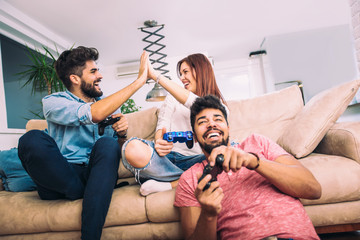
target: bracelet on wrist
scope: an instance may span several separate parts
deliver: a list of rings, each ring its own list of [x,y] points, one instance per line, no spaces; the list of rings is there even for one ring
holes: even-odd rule
[[[255,153],[251,152],[247,152],[250,154],[256,157],[257,161],[257,164],[254,168],[246,167],[250,170],[255,170],[259,167],[260,163],[260,161],[259,156]]]

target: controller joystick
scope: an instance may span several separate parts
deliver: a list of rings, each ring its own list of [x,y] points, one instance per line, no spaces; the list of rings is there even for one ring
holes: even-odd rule
[[[198,183],[203,179],[206,175],[211,174],[211,179],[210,181],[206,183],[205,188],[204,186],[203,191],[207,190],[210,186],[212,182],[217,181],[217,175],[221,173],[223,171],[222,166],[222,165],[224,161],[224,156],[223,154],[219,154],[216,158],[215,166],[211,167],[209,163],[204,167],[203,173],[201,177],[199,178]]]
[[[120,117],[112,118],[110,115],[109,117],[98,123],[98,132],[101,137],[104,133],[105,129],[105,127],[109,125],[113,125],[115,123],[120,120]]]
[[[182,143],[185,142],[188,148],[191,149],[193,146],[193,133],[190,131],[179,131],[177,132],[168,132],[163,135],[163,139],[169,142],[174,142],[174,143],[178,142]]]

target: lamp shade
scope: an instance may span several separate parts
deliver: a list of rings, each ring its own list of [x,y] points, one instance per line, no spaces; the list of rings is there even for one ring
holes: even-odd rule
[[[156,82],[152,90],[148,93],[146,97],[146,101],[151,102],[153,102],[164,101],[166,96],[168,92],[157,83]]]

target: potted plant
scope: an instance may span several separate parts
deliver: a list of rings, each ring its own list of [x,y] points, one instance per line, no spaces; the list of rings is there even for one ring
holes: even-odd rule
[[[56,51],[57,56],[55,57],[51,52],[48,47],[42,46],[44,54],[38,49],[32,50],[27,45],[27,54],[32,64],[23,65],[25,70],[16,74],[22,79],[26,82],[21,86],[24,87],[31,84],[31,91],[33,95],[37,92],[43,93],[44,92],[49,95],[51,93],[65,90],[65,87],[62,82],[58,77],[55,70],[54,64],[60,54]],[[40,110],[28,110],[36,117],[41,119],[45,119],[44,118],[41,108]]]
[[[46,46],[42,46],[46,54],[42,54],[39,49],[33,50],[27,47],[29,57],[32,63],[31,65],[25,65],[26,70],[25,70],[17,74],[22,78],[27,79],[23,86],[32,85],[32,93],[38,91],[42,92],[45,91],[49,94],[56,92],[65,90],[65,87],[62,82],[58,77],[55,70],[54,65],[55,61],[58,60],[54,56]],[[56,52],[58,56],[60,55]]]
[[[141,107],[136,105],[135,101],[133,99],[129,98],[121,107],[120,109],[122,114],[126,114],[139,111],[141,108]]]

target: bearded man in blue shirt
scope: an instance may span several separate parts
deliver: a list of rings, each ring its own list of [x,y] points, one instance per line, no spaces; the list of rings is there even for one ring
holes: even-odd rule
[[[55,63],[56,72],[66,87],[68,91],[51,94],[43,98],[43,112],[48,124],[47,132],[36,130],[29,131],[20,138],[18,149],[20,158],[25,169],[36,184],[38,193],[41,199],[47,200],[64,199],[73,200],[83,198],[81,230],[82,239],[100,239],[103,227],[117,179],[117,173],[121,151],[117,139],[126,137],[128,125],[126,118],[119,111],[120,106],[133,94],[147,82],[147,66],[148,54],[144,52],[141,57],[140,66],[138,77],[133,83],[109,96],[104,98],[99,84],[103,78],[96,63],[99,56],[97,49],[80,46],[63,52]],[[120,119],[111,126],[106,127],[104,133],[100,135],[98,129],[98,124],[109,116]]]

